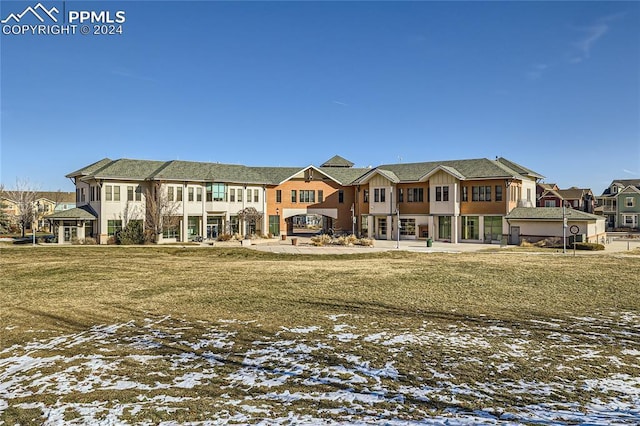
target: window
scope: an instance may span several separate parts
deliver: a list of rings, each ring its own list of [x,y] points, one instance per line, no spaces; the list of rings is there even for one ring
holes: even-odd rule
[[[435,189],[436,191],[436,201],[442,201],[442,187],[438,186],[437,185]]]
[[[368,189],[364,189],[363,192],[363,201],[364,203],[368,203],[369,201],[369,191]]]
[[[625,200],[625,206],[628,207],[634,207],[634,198],[632,197],[626,197]]]
[[[222,183],[214,183],[212,186],[212,190],[213,194],[212,195],[213,201],[226,201],[226,185]]]
[[[404,202],[404,195],[403,190],[402,188],[398,188],[398,202],[400,203]]]
[[[447,240],[451,239],[451,216],[438,216],[438,235],[440,239],[447,239]]]
[[[202,202],[202,189],[203,188],[199,187],[197,188],[196,189],[196,201],[198,202]]]
[[[168,188],[167,186],[167,197],[168,201],[173,202],[175,199],[174,192],[174,188],[173,186],[169,186]]]
[[[375,188],[374,191],[374,202],[385,202],[385,188]]]
[[[243,200],[243,193],[242,189],[238,189],[237,194],[237,200],[238,202],[242,202]]]
[[[497,241],[501,240],[502,234],[502,216],[484,216],[484,239],[486,242],[493,241]]]
[[[127,186],[127,201],[133,201],[134,199],[134,187],[132,186]]]
[[[95,201],[95,193],[96,188],[95,186],[91,186],[90,189],[90,201]]]
[[[229,202],[235,202],[235,192],[236,194],[235,188],[230,188],[229,191]]]
[[[442,201],[446,201],[445,202],[449,201],[449,187],[447,186],[443,186],[442,189]]]
[[[544,200],[544,207],[556,207],[556,201],[554,200]]]
[[[254,202],[259,202],[259,191],[258,189],[254,189]]]
[[[113,201],[120,201],[120,186],[114,186],[113,189]]]
[[[213,201],[213,184],[211,183],[207,183],[206,186],[206,201],[209,202]]]
[[[135,189],[135,201],[141,201],[142,199],[142,188],[139,184]]]
[[[108,201],[113,201],[113,187],[110,185],[106,185],[105,188],[105,200]]]
[[[194,200],[194,189],[193,187],[189,187],[188,190],[188,200],[189,202],[193,202]]]
[[[281,203],[282,201],[282,191],[280,190],[276,190],[276,203]]]
[[[479,216],[462,216],[462,239],[473,240],[479,240]]]
[[[495,188],[495,201],[502,201],[503,199],[503,189],[501,185],[496,185]]]
[[[473,186],[472,189],[472,201],[491,201],[491,186]]]
[[[246,201],[249,202],[251,202],[252,198],[252,189],[248,189],[246,190],[247,194],[246,194],[247,196]]]
[[[299,193],[299,202],[302,203],[315,203],[315,191],[311,190],[300,190]]]
[[[318,203],[323,203],[324,200],[323,195],[323,190],[318,190]]]
[[[368,215],[361,215],[360,226],[361,231],[362,235],[368,235]]]
[[[292,203],[296,203],[297,197],[297,191],[295,190],[291,190],[291,201]]]
[[[165,226],[164,228],[163,226],[163,238],[174,238],[179,239],[179,228],[178,226],[174,226],[170,227]]]
[[[462,200],[463,202],[467,202],[468,200],[468,187],[464,186],[462,188]]]
[[[422,188],[409,188],[407,192],[407,202],[423,202],[424,200],[424,189]]]
[[[180,186],[176,188],[176,201],[180,201],[179,202],[183,201],[183,188]]]
[[[114,236],[118,231],[119,233],[122,229],[122,220],[108,220],[107,227],[107,232],[108,236]]]
[[[416,229],[415,219],[412,219],[408,218],[406,219],[400,219],[401,228],[400,229],[400,235],[405,236],[415,236],[415,227]]]
[[[338,202],[340,203],[344,203],[344,192],[343,190],[339,190],[338,193]]]
[[[81,202],[85,202],[85,188],[81,188],[80,191],[80,200]]]

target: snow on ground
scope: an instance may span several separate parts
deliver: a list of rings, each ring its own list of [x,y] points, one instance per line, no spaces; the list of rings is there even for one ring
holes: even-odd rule
[[[305,324],[242,343],[239,336],[250,323],[231,320],[190,323],[169,317],[93,327],[86,331],[38,340],[0,350],[0,425],[9,409],[39,410],[43,424],[122,424],[139,414],[143,420],[136,423],[157,424],[146,412],[166,413],[164,418],[189,413],[190,404],[199,404],[205,397],[207,410],[193,415],[193,424],[248,423],[279,424],[349,423],[354,424],[386,423],[391,425],[430,424],[462,425],[539,423],[622,424],[640,424],[640,378],[627,371],[640,372],[639,348],[640,316],[629,312],[600,317],[578,317],[570,326],[559,320],[535,321],[512,328],[506,324],[470,325],[461,322],[440,328],[426,320],[419,328],[350,325],[348,315],[332,315],[330,327]],[[518,371],[522,359],[533,358],[542,370],[553,364],[551,349],[562,346],[567,354],[544,381],[533,379]],[[485,380],[469,380],[456,372],[465,365],[486,370]],[[406,362],[436,349],[444,354],[424,359],[419,378]],[[135,392],[136,398],[108,400],[98,397],[104,392]],[[581,369],[606,365],[599,377],[581,378]],[[622,346],[615,355],[605,352],[601,342]],[[532,332],[544,333],[549,344],[541,345],[532,338]],[[609,325],[622,326],[622,331],[608,333]],[[209,397],[211,384],[219,394]],[[567,369],[572,381],[561,375]]]

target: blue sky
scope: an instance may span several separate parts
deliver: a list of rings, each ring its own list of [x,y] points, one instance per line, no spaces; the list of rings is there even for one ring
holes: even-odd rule
[[[0,35],[1,182],[11,188],[20,177],[45,190],[74,190],[65,174],[105,157],[168,160],[174,159],[257,165],[303,166],[320,163],[337,153],[361,166],[395,163],[503,156],[539,172],[562,187],[590,187],[597,195],[614,179],[640,179],[640,2],[173,2],[165,1],[107,2],[42,1],[43,6],[61,10],[126,11],[122,35]],[[1,19],[35,5],[37,1],[1,2]],[[27,15],[22,22],[39,23]]]

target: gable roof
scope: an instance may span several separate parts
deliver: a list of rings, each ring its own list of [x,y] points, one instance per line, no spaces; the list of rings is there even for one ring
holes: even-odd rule
[[[66,210],[58,211],[44,217],[47,219],[72,220],[96,220],[98,216],[96,212],[88,205],[83,205],[83,206],[70,209]]]
[[[483,158],[478,159],[454,160],[430,162],[411,163],[389,164],[381,165],[373,169],[366,175],[358,179],[357,183],[363,183],[369,180],[372,173],[377,170],[384,170],[388,172],[392,172],[401,182],[418,182],[427,178],[440,169],[460,179],[473,180],[499,178],[516,178],[523,179],[526,177],[507,166],[500,161]],[[519,170],[526,170],[527,176],[538,178],[538,174],[509,161],[509,163],[517,166]]]
[[[330,159],[324,162],[320,167],[350,168],[354,166],[354,163],[353,163],[338,155],[335,155]]]
[[[633,186],[640,189],[640,179],[620,179],[618,180],[613,180],[611,184],[603,191],[602,196],[617,195],[611,191],[611,188],[615,186],[621,188],[625,188],[629,186]]]
[[[580,199],[589,193],[591,193],[590,189],[579,188],[575,187],[572,187],[567,189],[560,189],[556,191],[562,198],[567,199]]]
[[[564,216],[563,215],[563,207],[547,207],[543,208],[529,207],[516,207],[504,218],[508,220],[512,219],[523,220],[556,221],[562,221],[565,216],[570,221],[583,221],[604,220],[604,217],[569,208],[565,209]]]
[[[633,193],[640,194],[640,188],[637,187],[633,185],[629,185],[623,189],[619,191],[617,195],[622,194],[626,194]]]

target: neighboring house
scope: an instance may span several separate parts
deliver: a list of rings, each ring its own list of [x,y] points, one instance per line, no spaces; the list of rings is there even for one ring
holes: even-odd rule
[[[625,180],[615,180],[606,188],[601,196],[597,197],[597,207],[594,212],[605,217],[608,230],[623,229],[639,230],[640,226],[640,199],[637,197],[640,192],[640,179],[627,179]]]
[[[297,219],[315,215],[322,215],[322,227],[382,239],[411,239],[429,237],[444,241],[488,242],[501,240],[509,230],[504,218],[516,206],[535,206],[536,181],[543,176],[503,158],[384,165],[374,168],[354,168],[352,163],[338,155],[319,166],[295,167],[252,167],[237,165],[180,161],[114,160],[106,158],[67,175],[74,180],[77,190],[77,206],[85,212],[77,212],[77,227],[82,226],[84,235],[96,237],[103,244],[130,220],[140,220],[148,224],[149,213],[164,198],[171,204],[172,225],[163,230],[163,241],[186,241],[198,235],[215,239],[220,233],[259,234],[291,234]],[[245,223],[238,212],[252,206],[263,216],[256,224]],[[94,221],[83,215],[87,212],[93,215]]]
[[[575,235],[576,241],[585,242],[602,242],[606,237],[605,218],[570,208],[553,207],[545,208],[524,208],[520,207],[514,209],[505,217],[509,226],[510,244],[520,244],[523,240],[533,243],[544,239],[555,238],[562,240],[563,233],[569,243],[570,238]],[[567,228],[563,227],[566,218]]]
[[[574,187],[566,189],[559,189],[554,184],[554,187],[543,190],[538,197],[538,207],[562,207],[564,202],[564,206],[589,213],[593,213],[595,206],[595,199],[591,190]]]
[[[551,205],[545,206],[543,202],[542,204],[540,201],[544,192],[551,190],[559,190],[559,187],[554,183],[545,183],[539,182],[536,186],[536,200],[538,200],[537,204],[535,204],[539,207],[552,207]]]
[[[50,232],[49,222],[45,220],[45,216],[54,212],[68,209],[75,207],[75,195],[73,192],[51,191],[36,191],[33,195],[33,202],[34,222],[26,224],[26,230],[30,230],[35,229],[39,231]],[[20,204],[17,200],[12,200],[10,196],[4,196],[2,199],[5,213],[12,217],[16,220],[20,213]]]

